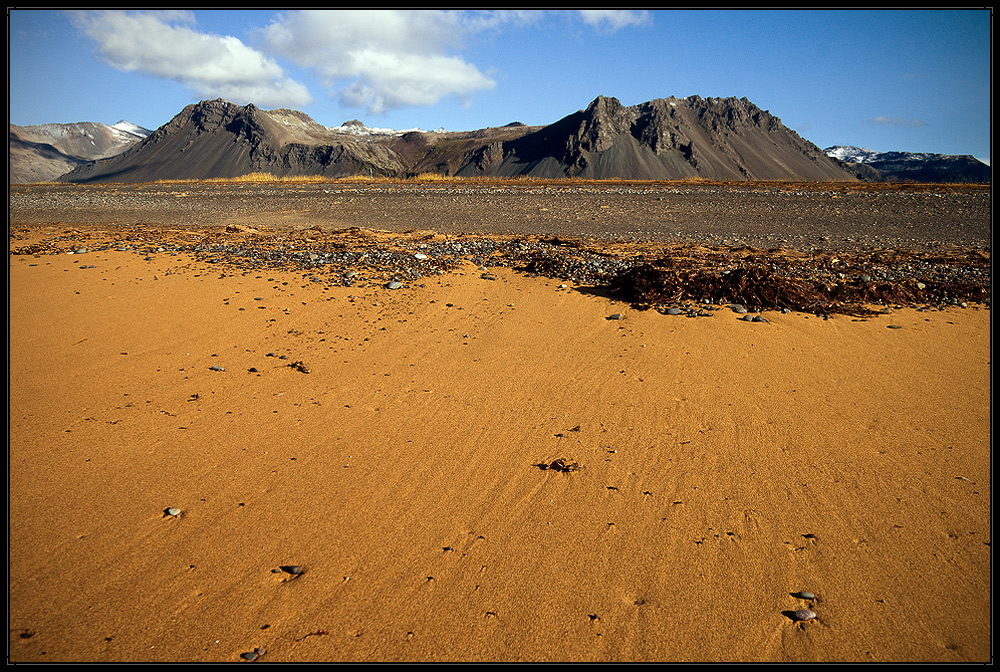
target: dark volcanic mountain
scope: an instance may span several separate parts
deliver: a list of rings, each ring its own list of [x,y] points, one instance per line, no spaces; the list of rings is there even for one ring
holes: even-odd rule
[[[625,108],[616,98],[598,97],[587,109],[497,148],[491,148],[459,173],[503,176],[524,175],[552,178],[560,177],[644,179],[785,180],[822,181],[855,179],[843,166],[784,126],[780,120],[743,98],[705,99],[695,96],[683,99],[667,98]]]
[[[139,144],[116,156],[81,166],[62,177],[63,181],[91,183],[96,182],[143,182],[164,179],[197,179],[236,177],[253,172],[269,172],[279,176],[319,174],[332,177],[370,171],[377,175],[394,175],[405,169],[396,153],[379,144],[359,142],[348,135],[337,136],[301,113],[287,110],[263,111],[253,105],[239,106],[223,100],[212,100],[189,106]]]
[[[316,175],[335,177],[363,175],[403,177],[423,172],[463,176],[530,176],[546,178],[576,177],[590,179],[673,179],[851,181],[858,179],[847,165],[827,155],[744,98],[705,99],[695,96],[682,99],[667,98],[627,107],[614,98],[599,97],[586,108],[543,128],[516,124],[470,132],[361,133],[365,127],[356,121],[335,129],[322,126],[300,112],[285,110],[264,111],[252,105],[240,106],[219,99],[191,105],[141,143],[116,156],[76,167],[60,179],[72,182],[141,182],[162,179],[197,179],[235,177],[253,172],[265,172],[280,176]]]

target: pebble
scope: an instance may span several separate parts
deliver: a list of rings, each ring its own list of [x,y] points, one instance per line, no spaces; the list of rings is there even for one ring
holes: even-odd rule
[[[219,371],[221,372],[226,370],[223,367],[215,365],[212,366],[208,368],[211,370],[215,371]]]
[[[742,314],[748,313],[746,307],[740,304],[732,304],[728,307],[735,313]]]
[[[170,507],[164,510],[166,514],[172,516],[179,516],[182,510],[177,507]]]
[[[620,313],[616,313],[611,315],[610,315],[605,319],[612,320],[622,320],[624,316]]]
[[[384,288],[392,290],[401,289],[404,285],[398,281],[391,281],[386,284]]]
[[[801,592],[794,593],[793,596],[801,599],[812,600],[816,597],[813,593],[806,591],[799,591]]]
[[[799,621],[806,621],[816,619],[817,617],[816,613],[810,610],[806,609],[802,609],[794,611],[793,616],[794,620]]]
[[[672,307],[667,309],[666,314],[671,315],[678,315],[685,314],[683,313],[685,312],[680,309],[675,307]]]

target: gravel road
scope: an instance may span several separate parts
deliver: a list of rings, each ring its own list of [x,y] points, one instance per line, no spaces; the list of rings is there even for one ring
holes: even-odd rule
[[[782,247],[803,251],[825,250],[862,251],[878,249],[930,250],[946,246],[980,250],[989,249],[991,238],[990,188],[984,186],[924,185],[861,188],[856,185],[755,184],[703,185],[654,184],[528,185],[376,183],[288,183],[225,184],[197,183],[89,186],[58,184],[11,186],[9,207],[12,226],[57,223],[77,225],[248,226],[274,229],[321,227],[334,230],[354,227],[395,232],[430,230],[446,234],[552,235],[617,241],[699,243],[720,246]]]

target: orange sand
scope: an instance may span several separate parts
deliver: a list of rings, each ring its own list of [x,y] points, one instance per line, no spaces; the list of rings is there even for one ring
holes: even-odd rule
[[[256,648],[262,661],[990,661],[991,655],[990,440],[990,312],[981,306],[926,312],[903,310],[872,320],[769,313],[770,324],[746,324],[727,311],[700,320],[632,310],[597,294],[498,268],[487,281],[472,266],[403,290],[324,288],[295,273],[262,272],[220,278],[218,268],[160,254],[153,262],[124,251],[86,255],[10,256],[10,386],[9,661],[234,661]],[[536,467],[562,457],[584,467],[568,474]],[[819,619],[797,624],[787,614],[811,606]],[[790,595],[802,589],[817,594],[811,602]],[[273,571],[300,564],[302,575]]]

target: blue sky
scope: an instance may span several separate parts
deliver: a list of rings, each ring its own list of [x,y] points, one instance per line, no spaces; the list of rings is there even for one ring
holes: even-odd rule
[[[585,107],[598,95],[614,96],[627,106],[668,96],[745,97],[818,146],[855,145],[875,150],[969,154],[990,162],[991,13],[987,10],[547,10],[507,11],[305,10],[74,11],[9,9],[10,122],[17,125],[87,121],[113,123],[123,119],[154,130],[191,103],[218,97],[267,109],[283,107],[301,110],[328,127],[356,118],[371,127],[471,130],[518,121],[533,125],[548,124]]]

